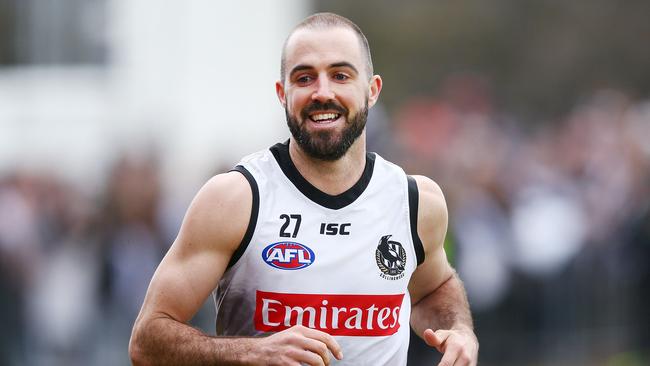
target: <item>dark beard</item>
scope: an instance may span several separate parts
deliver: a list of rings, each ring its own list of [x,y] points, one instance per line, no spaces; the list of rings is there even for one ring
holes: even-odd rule
[[[364,130],[366,124],[368,112],[368,102],[367,97],[365,105],[351,120],[348,110],[342,106],[329,102],[327,103],[315,102],[304,108],[301,112],[301,117],[303,121],[308,120],[310,112],[334,110],[341,113],[342,117],[346,117],[346,123],[339,139],[336,134],[330,131],[320,131],[312,133],[308,132],[305,123],[300,124],[296,118],[290,114],[285,107],[285,113],[288,127],[295,140],[304,152],[313,158],[326,161],[334,161],[340,159],[348,150]]]

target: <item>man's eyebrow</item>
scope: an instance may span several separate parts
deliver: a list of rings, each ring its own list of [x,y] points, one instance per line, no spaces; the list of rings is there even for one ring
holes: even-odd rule
[[[300,64],[292,68],[292,69],[289,75],[291,76],[296,73],[300,71],[313,69],[313,67],[309,65],[304,64]]]
[[[357,75],[359,73],[355,66],[348,62],[342,61],[344,62],[340,62],[334,63],[329,65],[330,68],[333,68],[344,67],[352,69]]]
[[[344,67],[349,68],[355,72],[357,74],[359,73],[356,67],[350,63],[348,62],[343,61],[339,62],[333,63],[329,65],[329,68],[337,68]],[[298,72],[306,70],[310,70],[314,68],[313,66],[305,64],[299,64],[292,68],[292,69],[289,75],[291,76]]]

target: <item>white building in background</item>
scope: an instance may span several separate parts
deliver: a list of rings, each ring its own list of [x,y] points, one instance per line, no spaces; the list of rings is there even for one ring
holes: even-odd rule
[[[69,0],[53,2],[14,0],[9,7],[15,10],[14,33],[9,40],[15,50],[14,61],[0,65],[0,176],[17,169],[52,172],[92,190],[101,185],[111,161],[124,152],[136,153],[156,149],[162,159],[167,185],[182,196],[193,193],[200,184],[220,167],[229,166],[244,154],[264,148],[286,136],[284,113],[275,96],[274,83],[279,76],[281,46],[288,32],[310,9],[310,2],[297,0],[265,1],[157,0]]]

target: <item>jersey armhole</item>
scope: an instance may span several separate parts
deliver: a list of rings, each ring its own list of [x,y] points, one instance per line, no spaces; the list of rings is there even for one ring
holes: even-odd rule
[[[407,175],[408,185],[408,195],[409,209],[410,225],[412,240],[416,256],[418,266],[423,263],[425,256],[423,245],[417,231],[418,216],[419,194],[417,184],[413,176]]]
[[[244,167],[240,165],[238,165],[229,171],[235,171],[241,173],[246,179],[251,187],[252,195],[252,205],[251,214],[247,229],[241,242],[233,254],[227,266],[228,269],[235,265],[245,251],[249,244],[255,229],[258,217],[260,196],[259,198],[259,191],[257,183],[251,173]]]

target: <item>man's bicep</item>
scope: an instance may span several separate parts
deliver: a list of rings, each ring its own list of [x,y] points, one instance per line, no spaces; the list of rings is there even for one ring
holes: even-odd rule
[[[214,178],[204,186],[194,199],[184,219],[178,236],[156,271],[151,281],[143,307],[142,314],[146,316],[167,316],[182,322],[187,322],[198,310],[215,287],[226,269],[232,255],[244,236],[251,213],[251,190],[244,177],[240,173],[233,172]]]
[[[448,263],[444,249],[442,247],[427,254],[425,261],[416,269],[411,278],[409,285],[409,292],[411,297],[412,303],[416,303],[424,297],[435,290],[453,275],[453,269]]]
[[[219,268],[226,268],[220,262],[227,263],[227,259],[222,259],[218,256],[214,256],[206,253],[199,253],[187,258],[181,259],[174,255],[173,247],[165,257],[154,274],[148,290],[143,308],[151,315],[157,314],[170,317],[181,322],[187,322],[196,313],[215,286],[222,273]]]
[[[417,230],[424,247],[425,255],[424,262],[418,266],[413,274],[409,284],[409,290],[413,303],[417,303],[422,298],[433,291],[453,275],[453,270],[448,262],[443,246],[447,227],[447,210],[445,201],[441,191],[437,184],[428,178],[420,176],[414,176],[418,184],[419,202]]]

